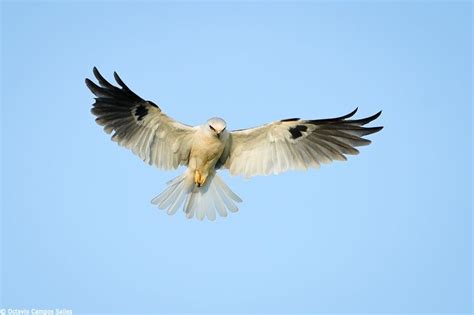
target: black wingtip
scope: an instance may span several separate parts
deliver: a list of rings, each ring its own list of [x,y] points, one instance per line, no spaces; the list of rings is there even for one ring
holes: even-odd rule
[[[106,91],[102,88],[100,87],[92,81],[86,77],[85,82],[86,85],[92,93],[97,97],[100,97],[104,95],[107,95]]]
[[[90,79],[86,78],[85,81],[86,86],[87,86],[93,93],[94,89],[98,88],[96,84],[92,81]]]
[[[374,127],[364,128],[365,132],[364,131],[364,135],[368,135],[376,133],[380,131],[385,127],[381,126],[378,126],[380,127]]]
[[[358,109],[358,107],[356,107],[353,111],[345,115],[335,118],[333,119],[336,120],[343,120],[349,118],[353,116],[357,113]]]
[[[382,110],[381,110],[375,114],[371,116],[366,118],[367,122],[367,123],[372,121],[376,119],[382,114]]]
[[[356,107],[353,111],[345,115],[334,118],[322,119],[312,120],[308,120],[307,122],[312,124],[331,123],[335,123],[343,121],[355,115],[358,110],[358,107]]]
[[[370,120],[369,121],[369,122],[374,120],[376,119],[381,115],[382,111],[380,111],[375,114],[364,119]]]
[[[354,120],[349,120],[348,122],[352,124],[355,124],[361,126],[365,125],[373,121],[379,117],[381,115],[382,111],[380,111],[375,114],[371,116],[365,118]]]
[[[300,118],[287,118],[289,119],[283,119],[279,121],[281,122],[292,122],[300,120]]]
[[[358,109],[358,107],[356,107],[353,111],[343,116],[337,118],[335,119],[342,120],[349,118],[353,116],[357,113]]]
[[[95,65],[93,68],[93,73],[96,78],[99,76],[100,77],[101,75],[99,71]]]
[[[90,86],[94,84],[89,78],[86,78],[85,80],[86,86],[90,88]],[[93,70],[93,73],[96,78],[97,76],[97,72],[100,76],[100,74],[96,66],[94,66],[92,70]]]
[[[123,89],[130,90],[128,87],[122,80],[119,76],[117,72],[115,70],[113,74],[114,76],[114,78],[118,85],[119,84]]]
[[[380,110],[380,111],[373,115],[372,118],[373,116],[375,120],[376,119],[382,114],[382,110]]]
[[[94,74],[99,83],[102,87],[106,87],[112,89],[116,88],[106,80],[100,73],[97,69],[98,68],[94,67]]]

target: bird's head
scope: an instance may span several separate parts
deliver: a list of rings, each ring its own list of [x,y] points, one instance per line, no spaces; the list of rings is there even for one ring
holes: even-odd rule
[[[225,130],[226,128],[226,123],[223,119],[219,118],[212,118],[207,121],[206,127],[210,132],[210,133],[215,135],[219,137]]]

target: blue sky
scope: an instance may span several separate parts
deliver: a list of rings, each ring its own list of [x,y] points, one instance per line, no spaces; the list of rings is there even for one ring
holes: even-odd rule
[[[2,2],[2,114],[2,233],[0,306],[8,308],[71,308],[76,313],[226,313],[365,313],[470,313],[472,309],[472,8],[471,2],[348,2],[88,2],[64,3]],[[189,124],[199,124],[216,115],[226,119],[230,130],[251,127],[274,120],[293,117],[324,118],[342,115],[359,106],[359,118],[384,110],[376,124],[385,126],[383,131],[369,137],[374,142],[346,163],[337,162],[309,172],[293,172],[250,180],[222,175],[231,188],[245,200],[238,213],[212,223],[186,220],[181,212],[171,217],[153,207],[149,201],[165,188],[165,182],[183,171],[164,172],[144,164],[139,158],[109,140],[90,114],[92,96],[84,84],[84,77],[91,77],[94,65],[109,79],[115,69],[136,93],[159,104],[170,116]]]

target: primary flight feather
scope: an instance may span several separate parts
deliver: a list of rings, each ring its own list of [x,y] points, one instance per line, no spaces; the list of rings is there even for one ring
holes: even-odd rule
[[[216,213],[225,218],[228,212],[238,212],[237,203],[243,201],[215,174],[218,169],[228,169],[232,175],[241,175],[248,178],[257,175],[277,174],[289,170],[303,170],[336,160],[346,161],[346,155],[354,155],[360,153],[355,147],[371,144],[370,140],[361,137],[380,131],[384,127],[365,127],[365,125],[379,117],[381,112],[363,119],[349,119],[356,113],[357,109],[346,115],[330,119],[308,120],[296,118],[280,120],[259,127],[228,132],[226,128],[226,122],[220,118],[211,118],[205,124],[193,127],[181,123],[164,114],[157,104],[143,99],[128,88],[114,71],[114,79],[120,87],[111,85],[94,66],[93,72],[99,85],[86,78],[86,84],[95,96],[92,112],[97,117],[96,121],[109,134],[113,132],[112,140],[130,149],[144,161],[166,170],[175,169],[182,165],[188,169],[181,175],[170,181],[166,190],[151,201],[162,209],[166,209],[168,214],[174,214],[181,206],[188,218],[197,217],[200,221],[206,217],[215,221]]]

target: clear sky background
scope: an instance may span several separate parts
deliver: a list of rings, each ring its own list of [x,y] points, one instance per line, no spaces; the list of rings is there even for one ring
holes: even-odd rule
[[[122,312],[189,313],[251,312],[290,313],[305,312],[468,313],[472,312],[472,47],[472,4],[468,2],[237,2],[136,2],[66,3],[2,2],[2,49],[2,209],[1,306],[8,308],[71,308],[76,313]],[[95,65],[110,79],[115,69],[136,93],[161,105],[165,112],[187,124],[199,124],[216,115],[226,119],[230,129],[239,129],[289,117],[322,118],[344,115],[359,105],[358,118],[383,110],[383,114],[372,126],[385,125],[385,130],[369,137],[374,143],[361,149],[361,155],[314,170],[246,180],[222,175],[231,188],[244,199],[240,212],[215,222],[187,220],[181,211],[170,217],[150,204],[150,200],[165,188],[165,182],[183,171],[164,172],[146,165],[130,152],[114,144],[95,122],[90,110],[93,99],[83,82]]]

